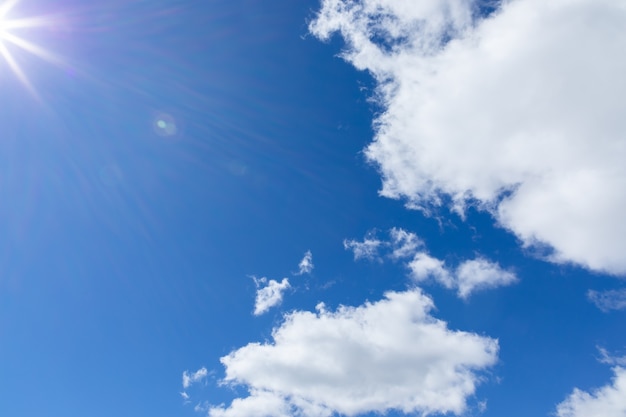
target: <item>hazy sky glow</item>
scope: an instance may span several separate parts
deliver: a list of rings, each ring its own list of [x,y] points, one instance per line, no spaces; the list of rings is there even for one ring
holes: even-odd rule
[[[345,416],[626,417],[626,394],[626,120],[623,116],[626,93],[626,7],[621,0],[317,0],[260,2],[249,0],[106,0],[4,0],[0,6],[0,416],[91,416],[326,417]]]

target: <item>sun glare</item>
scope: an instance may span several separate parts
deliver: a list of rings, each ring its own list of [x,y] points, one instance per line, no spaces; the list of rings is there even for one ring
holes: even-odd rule
[[[0,6],[0,42],[4,42],[4,37],[7,30],[7,19],[8,21],[7,15],[10,10],[10,9],[15,2],[11,2],[11,3],[7,1],[1,5]]]
[[[26,29],[47,26],[51,25],[55,23],[53,18],[43,17],[11,18],[11,13],[20,0],[6,0],[0,4],[0,56],[18,79],[28,90],[36,96],[37,95],[26,75],[14,57],[11,52],[11,48],[19,48],[47,61],[57,64],[62,65],[61,60],[53,54],[36,44],[29,41],[22,36],[18,36],[17,32]]]
[[[13,8],[18,2],[20,0],[6,0],[0,4],[0,41],[3,42],[5,38],[9,33],[9,28],[11,24],[9,14]]]

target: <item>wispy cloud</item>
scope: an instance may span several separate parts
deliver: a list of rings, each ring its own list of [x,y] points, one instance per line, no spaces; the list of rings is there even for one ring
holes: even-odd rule
[[[254,281],[257,286],[257,290],[255,302],[254,315],[260,315],[266,312],[271,308],[281,303],[283,298],[283,292],[290,287],[289,281],[286,277],[280,282],[273,280],[268,281],[265,277],[258,279],[253,277]]]
[[[390,240],[389,244],[391,245],[392,249],[391,257],[395,259],[401,259],[414,256],[418,249],[424,246],[424,242],[415,234],[399,228],[392,228],[389,233],[390,235]]]
[[[363,240],[349,239],[343,241],[344,248],[353,252],[355,260],[365,259],[382,261],[384,257],[390,257],[394,259],[400,259],[413,256],[417,249],[424,245],[423,241],[415,234],[399,228],[391,228],[388,233],[389,237],[386,239],[378,239],[376,230],[368,231]]]
[[[468,398],[474,394],[481,372],[497,361],[498,344],[496,340],[478,334],[448,329],[446,323],[432,316],[433,301],[418,289],[404,292],[388,292],[382,300],[354,307],[342,306],[333,312],[318,304],[317,312],[296,311],[285,316],[284,320],[272,333],[272,342],[251,343],[220,359],[226,368],[225,383],[242,385],[249,389],[249,396],[235,399],[230,405],[214,406],[209,412],[210,417],[284,416],[303,415],[309,416],[354,415],[371,412],[384,413],[393,410],[424,415],[453,413],[460,414],[466,409]]]
[[[498,263],[490,261],[482,257],[462,261],[454,268],[447,266],[444,260],[431,256],[426,249],[425,244],[416,234],[398,228],[394,228],[389,231],[389,240],[381,240],[368,237],[362,242],[350,240],[351,244],[348,248],[375,247],[375,258],[381,260],[385,258],[403,261],[410,272],[410,276],[415,282],[422,283],[431,280],[436,282],[447,288],[456,290],[459,297],[465,299],[469,298],[475,292],[487,289],[511,285],[518,281],[516,275],[511,271],[503,269]],[[357,257],[355,251],[355,260],[366,256]],[[375,241],[375,245],[366,243]]]
[[[306,274],[310,274],[314,268],[312,252],[309,249],[305,254],[303,258],[300,262],[298,266],[299,268],[298,275]]]
[[[353,252],[355,260],[364,259],[372,260],[379,259],[379,249],[383,243],[372,235],[367,237],[363,241],[351,240],[344,240],[343,244],[345,249]]]
[[[621,289],[617,290],[613,290],[601,291],[589,290],[587,294],[588,298],[592,302],[601,310],[605,312],[608,312],[612,310],[619,310],[626,309],[626,289]]]
[[[616,356],[609,353],[606,349],[602,347],[598,347],[598,350],[601,356],[599,360],[603,363],[611,365],[618,365],[626,368],[626,356]]]
[[[202,401],[204,402],[200,402],[194,406],[194,411],[197,412],[207,413],[208,412],[210,408],[210,404],[206,401]]]
[[[194,372],[184,371],[182,377],[182,384],[184,389],[188,388],[194,384],[203,381],[208,375],[207,368],[203,367]],[[187,393],[184,392],[180,394],[184,399],[188,399],[189,397]]]
[[[587,0],[567,1],[521,0],[500,2],[500,9],[487,19],[475,13],[476,1],[466,0],[397,1],[393,0],[323,0],[319,13],[310,25],[310,31],[324,41],[337,33],[346,41],[342,56],[357,68],[369,71],[379,83],[375,97],[383,108],[374,121],[375,137],[364,153],[379,169],[383,179],[382,196],[404,199],[410,207],[433,211],[448,203],[461,214],[469,204],[490,212],[501,225],[515,233],[525,246],[548,245],[554,249],[548,259],[555,262],[573,262],[585,267],[614,274],[626,274],[626,222],[622,221],[626,205],[626,118],[622,117],[626,101],[626,56],[623,52],[626,41],[626,14],[621,3],[611,0]],[[371,247],[362,256],[373,256]]]

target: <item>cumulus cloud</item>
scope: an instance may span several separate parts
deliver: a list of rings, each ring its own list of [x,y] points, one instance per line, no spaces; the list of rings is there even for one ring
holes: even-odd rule
[[[291,417],[289,404],[282,397],[271,392],[252,390],[251,395],[245,398],[238,398],[234,400],[228,408],[222,406],[209,408],[209,417]]]
[[[556,416],[561,417],[622,417],[626,415],[626,369],[622,367],[613,367],[614,377],[611,383],[595,390],[590,393],[576,388],[568,398],[557,406]]]
[[[286,289],[290,288],[289,280],[285,278],[280,282],[273,280],[269,280],[269,283],[266,278],[262,278],[258,279],[254,278],[255,283],[257,286],[257,290],[255,302],[254,315],[260,315],[266,312],[271,308],[281,303],[283,298],[283,294]]]
[[[220,359],[225,369],[224,383],[247,387],[250,396],[235,399],[231,404],[213,407],[209,412],[210,417],[245,417],[330,416],[337,413],[349,416],[370,412],[382,413],[393,410],[424,415],[439,413],[462,414],[481,379],[480,374],[497,361],[498,342],[488,337],[448,328],[446,323],[432,316],[433,301],[418,289],[387,293],[384,299],[354,307],[343,306],[334,311],[328,311],[323,304],[318,305],[316,312],[296,311],[285,316],[284,321],[272,333],[272,341],[264,343],[251,343]]]
[[[427,279],[431,278],[448,288],[454,288],[454,279],[444,262],[431,256],[425,252],[420,252],[415,254],[412,260],[407,265],[411,272],[411,276],[415,281],[420,282],[426,281]]]
[[[198,370],[194,372],[190,373],[189,371],[184,371],[182,377],[182,384],[184,389],[189,388],[192,384],[200,382],[204,380],[208,375],[207,368],[203,367]],[[190,397],[184,392],[180,394],[186,401]]]
[[[496,263],[491,262],[481,258],[467,261],[460,264],[456,270],[456,285],[458,289],[458,295],[462,298],[466,298],[473,292],[479,290],[505,286],[515,283],[517,279],[514,273],[504,270]]]
[[[307,274],[311,273],[314,268],[312,252],[309,249],[305,254],[303,258],[300,262],[298,266],[299,270],[298,274],[301,275],[307,273]]]
[[[310,25],[310,32],[324,40],[338,32],[347,42],[342,56],[359,69],[368,70],[378,83],[377,97],[382,109],[374,122],[375,137],[364,153],[378,166],[383,179],[382,196],[405,199],[410,206],[430,210],[448,203],[461,213],[470,203],[492,213],[499,223],[517,235],[526,246],[547,245],[554,249],[548,259],[557,262],[572,262],[591,269],[616,274],[626,274],[626,222],[622,221],[626,205],[626,119],[622,116],[626,101],[626,30],[626,5],[615,0],[514,0],[501,2],[500,9],[486,19],[477,13],[477,0],[323,0],[319,13]]]
[[[487,289],[510,285],[519,281],[513,272],[502,269],[498,264],[487,260],[483,258],[478,258],[461,262],[456,269],[451,269],[445,265],[445,262],[431,256],[425,252],[418,252],[408,264],[412,277],[418,282],[423,282],[429,279],[433,279],[447,288],[456,290],[459,297],[465,299],[469,298],[473,292]]]
[[[619,310],[626,309],[626,289],[620,289],[618,290],[613,290],[601,291],[589,290],[587,294],[588,298],[592,302],[601,310],[608,313],[611,310]]]

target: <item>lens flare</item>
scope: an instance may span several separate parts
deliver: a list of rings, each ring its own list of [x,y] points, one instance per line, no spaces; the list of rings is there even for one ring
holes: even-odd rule
[[[154,132],[160,136],[167,137],[176,137],[180,133],[175,119],[171,115],[164,113],[156,113],[153,123]]]

